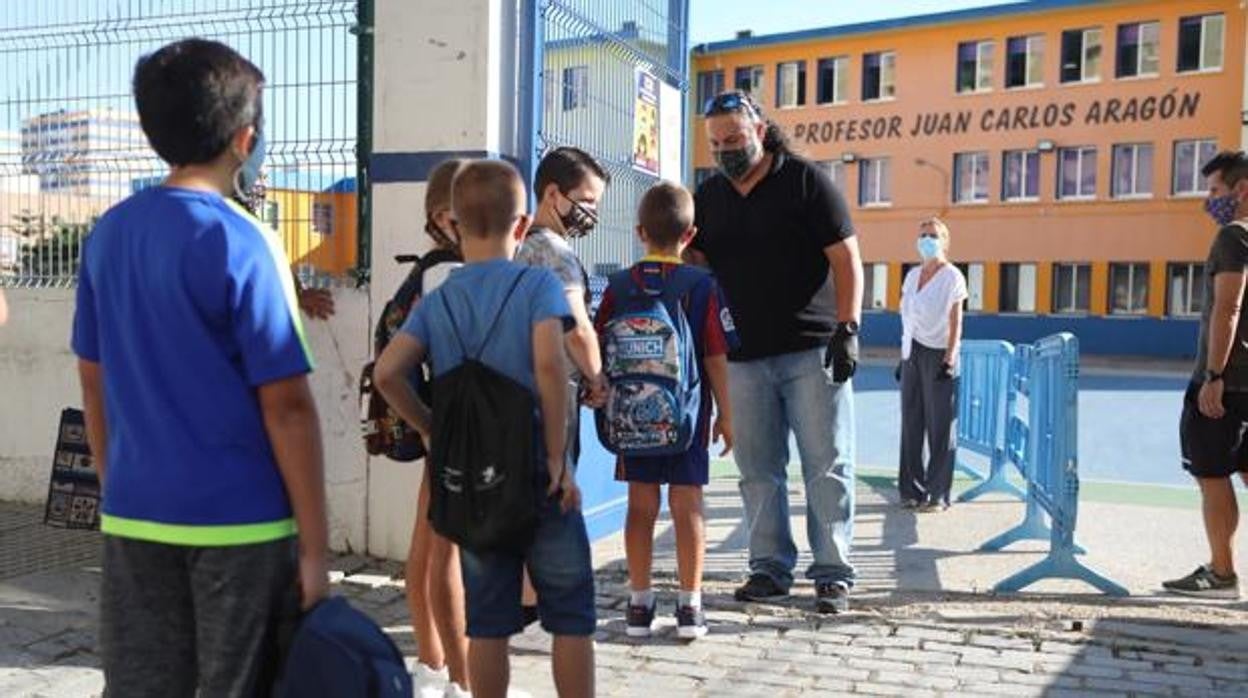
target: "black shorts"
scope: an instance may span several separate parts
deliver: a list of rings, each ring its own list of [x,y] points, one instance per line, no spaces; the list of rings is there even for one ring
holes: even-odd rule
[[[1211,419],[1200,413],[1198,399],[1200,383],[1191,383],[1186,391],[1180,425],[1180,439],[1183,467],[1196,478],[1226,478],[1237,472],[1248,472],[1248,393],[1234,392],[1225,392],[1223,399],[1226,414],[1220,419]]]

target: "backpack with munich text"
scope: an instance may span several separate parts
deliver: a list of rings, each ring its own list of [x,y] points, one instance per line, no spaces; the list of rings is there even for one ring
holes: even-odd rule
[[[710,275],[706,271],[686,266],[676,266],[665,279],[661,265],[644,264],[611,275],[609,284],[614,302],[612,317],[606,322],[600,339],[603,351],[603,369],[609,385],[607,404],[595,414],[600,441],[613,454],[629,456],[657,456],[682,454],[692,446],[700,407],[702,378],[686,307],[687,295]]]

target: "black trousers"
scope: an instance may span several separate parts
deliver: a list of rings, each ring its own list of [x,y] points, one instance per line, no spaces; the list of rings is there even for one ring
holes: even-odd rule
[[[949,503],[956,455],[956,421],[959,378],[942,377],[944,349],[934,349],[913,341],[909,357],[901,366],[901,401],[902,423],[898,482],[901,499],[923,503]],[[925,438],[928,454],[926,468],[923,461]]]

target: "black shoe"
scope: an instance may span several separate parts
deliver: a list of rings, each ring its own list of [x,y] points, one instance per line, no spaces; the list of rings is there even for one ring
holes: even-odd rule
[[[904,510],[913,510],[917,509],[920,505],[920,501],[913,499],[902,499],[900,503],[900,507]]]
[[[816,604],[816,611],[821,614],[838,614],[848,612],[849,608],[849,590],[845,585],[835,582],[821,582],[816,584],[817,599]]]
[[[525,629],[539,620],[539,614],[537,606],[522,605],[522,612]]]
[[[705,636],[708,630],[704,612],[701,607],[685,606],[679,606],[676,613],[677,623],[677,634],[680,639],[693,640]]]
[[[1216,574],[1209,565],[1203,565],[1187,576],[1182,578],[1163,582],[1163,588],[1172,593],[1188,596],[1203,598],[1230,600],[1238,600],[1240,596],[1239,582],[1237,576],[1233,574],[1228,577],[1222,577]]]
[[[749,580],[735,591],[734,596],[736,600],[746,602],[762,602],[775,600],[787,597],[789,593],[788,589],[782,587],[769,576],[759,573],[755,573],[750,576]]]
[[[655,615],[656,604],[653,602],[648,606],[629,604],[627,610],[627,636],[636,638],[643,637],[650,637],[652,633]]]

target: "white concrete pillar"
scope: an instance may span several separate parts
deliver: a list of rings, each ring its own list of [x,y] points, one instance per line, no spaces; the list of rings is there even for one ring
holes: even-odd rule
[[[425,181],[432,168],[448,157],[502,157],[523,159],[524,137],[521,81],[523,12],[532,10],[520,0],[376,0],[373,118],[374,134],[370,173],[373,188],[371,301],[374,318],[408,272],[393,261],[395,254],[424,252],[429,245],[423,232]],[[367,548],[371,554],[398,559],[406,557],[423,463],[396,463],[383,458],[368,459]]]

